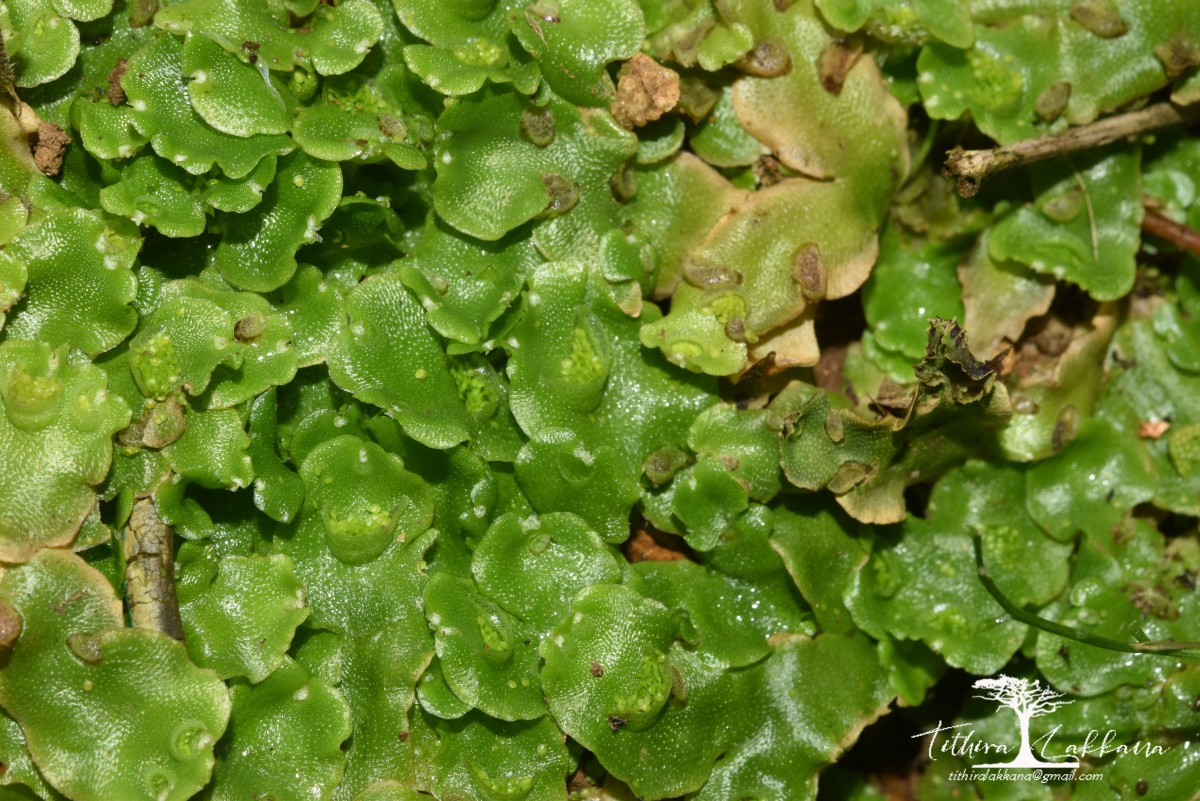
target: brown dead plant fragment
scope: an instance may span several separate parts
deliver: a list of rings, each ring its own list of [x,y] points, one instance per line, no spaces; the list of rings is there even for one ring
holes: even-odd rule
[[[847,76],[863,53],[861,40],[856,38],[848,40],[835,39],[830,41],[821,56],[818,65],[820,80],[824,89],[831,94],[836,96],[840,95]]]
[[[621,548],[631,564],[643,561],[676,561],[689,559],[685,545],[681,539],[657,530],[644,523],[635,529],[632,535]]]
[[[174,639],[183,640],[183,633],[175,585],[174,568],[173,529],[161,520],[152,498],[142,498],[135,502],[128,523],[124,545],[124,556],[126,564],[126,590],[130,617],[136,627],[163,632]]]
[[[567,786],[567,791],[569,795],[573,796],[595,787],[582,763],[584,760],[580,760],[581,764],[568,779]]]
[[[1098,148],[1129,137],[1134,137],[1194,120],[1200,116],[1200,104],[1185,106],[1165,102],[1152,105],[1140,110],[1107,118],[1058,133],[1034,138],[987,150],[966,150],[958,146],[948,152],[942,171],[944,178],[955,180],[960,196],[970,197],[976,194],[983,180],[993,173],[1080,151]]]
[[[1168,431],[1171,425],[1169,421],[1161,420],[1141,421],[1138,430],[1138,436],[1142,439],[1158,440]]]
[[[37,135],[32,144],[34,161],[39,170],[46,176],[55,177],[61,170],[66,149],[71,143],[71,139],[63,130],[53,123],[39,119]]]
[[[624,127],[631,130],[658,119],[676,106],[680,99],[680,77],[677,72],[661,65],[642,53],[638,53],[622,66],[619,76],[616,97],[611,106],[612,115]]]
[[[126,102],[127,96],[123,88],[119,82],[127,70],[128,62],[125,58],[120,58],[116,63],[114,67],[110,72],[107,78],[109,86],[107,94],[109,101],[112,106],[119,106]]]
[[[928,389],[944,389],[949,391],[955,403],[963,404],[976,402],[991,392],[992,386],[1008,355],[1008,347],[990,359],[981,361],[972,354],[968,346],[966,332],[954,321],[948,321],[932,318],[924,360],[913,368],[918,379]]]
[[[902,419],[906,418],[913,405],[914,393],[905,386],[897,384],[890,379],[884,378],[874,396],[869,401],[869,407],[882,418],[895,418]]]
[[[785,177],[779,160],[767,153],[755,161],[752,166],[752,170],[761,187],[769,187],[778,183]]]

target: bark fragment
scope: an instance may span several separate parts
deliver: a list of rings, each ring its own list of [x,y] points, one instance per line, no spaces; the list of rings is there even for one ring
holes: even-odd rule
[[[124,556],[126,563],[127,600],[131,619],[136,627],[159,631],[181,641],[183,637],[174,577],[173,529],[161,520],[152,499],[144,498],[135,502],[128,523],[124,545]]]
[[[612,114],[621,125],[629,129],[642,126],[657,119],[675,107],[680,98],[680,76],[675,71],[661,65],[642,53],[638,53],[622,67],[618,82],[616,98],[611,107]]]
[[[44,174],[51,177],[56,176],[61,170],[65,152],[71,141],[70,137],[60,128],[53,123],[39,119],[37,136],[33,146],[33,154],[35,163],[40,171]]]

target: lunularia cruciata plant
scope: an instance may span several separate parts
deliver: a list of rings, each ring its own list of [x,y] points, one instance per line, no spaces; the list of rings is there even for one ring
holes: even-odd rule
[[[1102,801],[1194,799],[1200,776],[1200,138],[1200,3],[1179,0],[1,0],[0,63],[0,799],[100,801],[417,801],[1008,799]],[[1074,766],[1034,781],[996,781],[971,769],[1018,752]],[[1011,749],[982,756],[949,733]]]

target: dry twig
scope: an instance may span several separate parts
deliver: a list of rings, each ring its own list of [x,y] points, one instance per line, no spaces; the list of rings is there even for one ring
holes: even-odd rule
[[[1137,111],[1106,118],[1058,133],[1026,140],[988,150],[965,150],[959,146],[948,152],[942,172],[946,178],[956,180],[959,194],[965,198],[976,194],[982,181],[993,173],[1084,150],[1097,148],[1127,138],[1191,121],[1200,117],[1200,104],[1183,107],[1165,101]]]

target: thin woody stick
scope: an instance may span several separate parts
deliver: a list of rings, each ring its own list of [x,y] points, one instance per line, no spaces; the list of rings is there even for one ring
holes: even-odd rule
[[[993,173],[1064,155],[1078,151],[1096,148],[1130,137],[1188,122],[1200,118],[1200,104],[1183,107],[1165,101],[1136,111],[1103,119],[1058,133],[1026,140],[987,150],[967,150],[957,147],[948,152],[942,172],[947,179],[957,179],[957,190],[964,198],[976,194],[982,181]]]
[[[1143,220],[1142,227],[1143,231],[1166,241],[1179,248],[1200,256],[1200,234],[1195,229],[1174,221],[1151,208],[1147,208]]]

